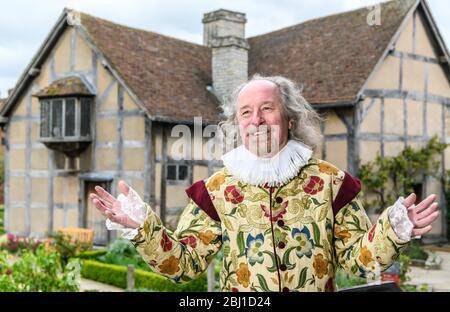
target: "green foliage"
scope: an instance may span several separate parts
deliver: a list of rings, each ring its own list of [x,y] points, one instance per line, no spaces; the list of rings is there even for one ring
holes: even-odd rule
[[[338,289],[353,287],[355,286],[367,284],[367,280],[365,278],[361,278],[345,272],[344,270],[340,269],[338,269],[335,276],[336,280],[336,285]]]
[[[81,275],[82,277],[103,283],[104,283],[122,288],[126,288],[126,280],[127,268],[123,266],[102,263],[97,261],[91,260],[83,260],[82,262]]]
[[[56,232],[49,235],[52,240],[53,247],[60,256],[64,266],[68,263],[70,258],[74,258],[77,253],[88,250],[92,245],[80,242],[73,241],[69,235],[60,232]]]
[[[429,285],[424,283],[425,284],[422,284],[418,286],[416,286],[416,291],[419,292],[431,292],[430,286]]]
[[[403,288],[410,279],[408,276],[408,274],[411,270],[410,265],[411,267],[411,259],[408,255],[402,254],[401,253],[398,259],[398,260],[400,263],[400,286],[403,290]]]
[[[135,269],[135,287],[138,289],[143,289],[164,292],[191,292],[207,291],[206,274],[203,274],[197,279],[184,284],[175,284],[164,277],[157,274],[138,269]],[[119,265],[109,264],[91,260],[84,260],[82,266],[81,274],[83,277],[122,288],[126,288],[127,267]]]
[[[101,256],[105,255],[107,252],[107,250],[105,249],[97,249],[99,250],[95,250],[81,251],[76,253],[75,258],[91,260],[96,260]]]
[[[5,233],[4,226],[4,206],[2,203],[0,206],[0,235],[4,234]]]
[[[136,250],[132,243],[125,239],[118,239],[111,243],[108,247],[107,252],[103,255],[96,258],[101,262],[112,264],[128,266],[126,265],[131,264],[137,268],[151,272],[151,269],[148,265],[142,258]]]
[[[410,259],[419,260],[425,260],[428,258],[428,254],[421,248],[420,241],[418,240],[412,240],[406,249],[403,253],[409,257]]]
[[[411,270],[410,265],[411,267],[411,259],[408,255],[404,254],[400,254],[399,260],[400,264],[400,287],[402,291],[407,292],[429,292],[430,290],[428,284],[422,284],[418,286],[409,284],[407,283],[411,280],[408,276],[408,274]]]
[[[444,186],[446,202],[447,207],[446,208],[448,213],[447,214],[447,237],[450,241],[450,170],[447,170],[445,175],[443,179],[444,181]]]
[[[440,161],[439,157],[448,145],[440,142],[436,135],[422,148],[418,150],[414,150],[411,146],[407,146],[399,155],[392,157],[381,157],[379,154],[374,161],[361,166],[358,174],[367,189],[376,195],[376,199],[370,202],[364,203],[368,207],[374,207],[381,210],[391,205],[398,197],[408,195],[414,191],[414,186],[421,182],[423,176],[431,176],[442,180],[442,175],[439,175]]]
[[[37,249],[35,253],[31,251],[24,251],[21,257],[13,261],[6,251],[0,251],[0,291],[5,292],[73,292],[79,290],[79,271],[80,265],[78,261],[71,262],[66,266],[62,266],[59,253],[46,251],[42,245]]]
[[[214,260],[215,270],[215,283],[214,288],[217,290],[221,289],[220,288],[220,275],[223,263],[223,249],[220,249],[218,253],[216,255]]]
[[[0,153],[0,185],[4,186],[3,185],[4,181],[4,158],[3,153]]]

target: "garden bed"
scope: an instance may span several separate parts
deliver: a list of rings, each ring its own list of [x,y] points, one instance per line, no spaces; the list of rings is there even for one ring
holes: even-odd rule
[[[207,291],[206,274],[203,274],[198,278],[192,281],[182,284],[176,284],[164,277],[160,275],[139,269],[134,270],[135,284],[135,288],[139,289],[143,289],[161,292],[203,292]],[[93,260],[83,260],[82,263],[81,276],[85,278],[125,289],[127,287],[126,283],[127,277],[127,267],[122,265],[108,264]]]
[[[178,292],[187,291],[200,292],[207,291],[207,282],[205,273],[195,280],[181,284],[176,284],[161,275],[152,272],[148,265],[137,252],[133,245],[128,240],[118,239],[108,246],[108,249],[104,249],[80,252],[74,256],[82,260],[82,264],[81,277],[126,289],[127,269],[128,265],[133,265],[135,269],[134,271],[135,283],[134,282],[135,289],[142,290],[148,290],[164,292],[165,291],[174,291]]]

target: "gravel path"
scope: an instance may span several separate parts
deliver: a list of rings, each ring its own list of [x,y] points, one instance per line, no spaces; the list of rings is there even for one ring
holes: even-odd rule
[[[126,291],[124,289],[113,286],[106,284],[100,283],[96,281],[86,279],[82,278],[80,284],[80,292],[90,291],[109,292],[122,292]]]

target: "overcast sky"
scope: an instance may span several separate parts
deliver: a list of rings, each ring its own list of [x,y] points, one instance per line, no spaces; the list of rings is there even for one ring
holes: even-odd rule
[[[243,12],[247,14],[246,35],[251,36],[257,35],[302,22],[307,20],[378,3],[378,0],[264,0],[117,0],[6,0],[0,2],[0,97],[5,97],[8,89],[13,87],[65,7],[81,11],[119,23],[176,37],[182,39],[198,43],[202,43],[202,25],[201,20],[204,13],[221,8]],[[450,2],[446,0],[427,0],[448,47],[450,40]]]

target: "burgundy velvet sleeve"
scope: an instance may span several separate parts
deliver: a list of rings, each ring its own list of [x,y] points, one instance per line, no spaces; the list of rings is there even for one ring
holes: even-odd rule
[[[343,207],[353,200],[356,196],[361,190],[361,185],[360,180],[350,175],[349,173],[345,172],[345,175],[343,181],[336,197],[332,204],[333,212],[335,216],[340,210]]]
[[[189,187],[185,190],[188,197],[192,199],[198,206],[200,208],[211,218],[216,221],[221,221],[214,206],[212,202],[203,180],[200,180]]]

